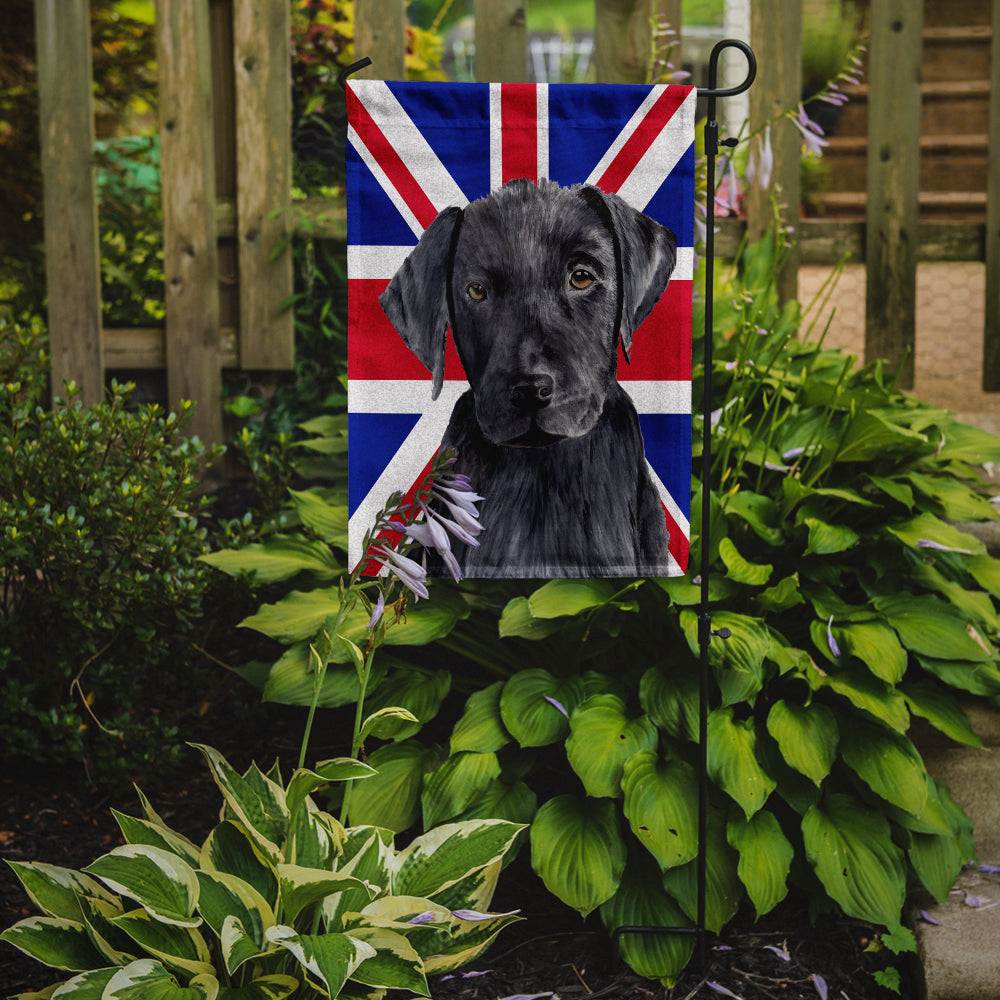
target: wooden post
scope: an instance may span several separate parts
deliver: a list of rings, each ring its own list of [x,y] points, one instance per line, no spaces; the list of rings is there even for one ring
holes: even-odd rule
[[[290,8],[287,0],[245,0],[234,5],[234,62],[236,87],[237,213],[240,291],[239,342],[241,368],[250,369],[294,369],[294,327],[292,310],[282,305],[294,291],[288,208],[291,201],[292,156],[291,151]],[[284,242],[284,248],[275,255],[276,248]]]
[[[755,83],[749,92],[750,132],[755,132],[767,122],[798,106],[801,99],[801,62],[802,6],[799,0],[762,0],[751,5],[751,39],[759,69]],[[793,241],[777,280],[780,301],[795,299],[798,293],[798,270],[800,261],[799,228],[801,133],[788,118],[778,118],[771,127],[774,167],[767,187],[763,189],[758,176],[746,196],[749,239],[756,240],[763,236],[775,218],[774,203],[779,205],[779,226],[794,229],[790,236]],[[740,123],[730,121],[727,132],[735,135]]]
[[[867,273],[865,360],[885,359],[894,370],[900,366],[900,388],[912,388],[915,368],[916,273],[918,238],[922,30],[923,4],[907,0],[871,0],[870,19],[868,152],[867,157],[866,269]]]
[[[35,0],[41,151],[44,191],[44,221],[49,337],[52,360],[51,384],[53,395],[63,395],[63,381],[75,381],[81,390],[80,400],[88,406],[102,401],[104,389],[96,183],[93,154],[95,137],[93,124],[91,37],[88,0]]]
[[[187,398],[197,404],[191,431],[208,443],[219,443],[223,438],[220,379],[218,265],[208,0],[159,0],[156,24],[159,83],[162,192],[164,223],[164,265],[166,281],[166,342],[168,397],[171,404]]]
[[[474,0],[475,52],[474,73],[476,80],[494,82],[524,82],[527,76],[527,38],[524,0]]]
[[[992,14],[991,74],[989,120],[987,199],[985,254],[986,266],[986,288],[983,369],[983,390],[990,392],[1000,391],[1000,0],[993,0]]]
[[[360,59],[365,56],[372,59],[373,65],[355,74],[358,79],[406,80],[405,57],[405,0],[363,0],[355,4],[355,58]]]
[[[595,0],[594,59],[597,82],[639,84],[648,82],[651,45],[651,0]]]

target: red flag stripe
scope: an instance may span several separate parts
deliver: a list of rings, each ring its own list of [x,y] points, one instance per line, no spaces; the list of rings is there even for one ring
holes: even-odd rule
[[[503,84],[500,91],[502,142],[501,182],[505,183],[510,180],[520,178],[538,179],[538,134],[536,85],[532,84]]]
[[[689,552],[689,539],[677,524],[664,504],[662,505],[665,521],[669,536],[668,550],[680,567],[687,567]]]
[[[437,210],[384,133],[352,90],[348,88],[347,97],[350,118],[359,137],[422,227],[426,229],[438,214]]]

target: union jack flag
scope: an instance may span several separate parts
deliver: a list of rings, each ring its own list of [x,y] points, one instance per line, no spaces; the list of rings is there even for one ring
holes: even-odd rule
[[[677,237],[677,262],[666,291],[637,334],[629,361],[619,352],[618,377],[638,411],[647,461],[660,497],[670,538],[670,562],[663,575],[682,575],[688,563],[691,449],[691,301],[694,260],[694,88],[673,85],[461,84],[350,81],[346,87],[349,120],[347,160],[348,203],[349,555],[352,566],[362,559],[362,538],[391,492],[411,490],[428,468],[456,401],[469,386],[449,336],[443,390],[431,401],[431,373],[405,347],[377,300],[437,213],[450,206],[463,207],[514,178],[550,179],[564,186],[585,182],[621,197],[633,207],[671,229]]]

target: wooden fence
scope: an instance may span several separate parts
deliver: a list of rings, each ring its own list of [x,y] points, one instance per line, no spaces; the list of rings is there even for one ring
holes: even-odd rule
[[[157,17],[166,286],[166,328],[112,331],[101,326],[87,0],[36,0],[50,325],[54,386],[73,378],[87,401],[100,399],[107,369],[166,369],[169,401],[187,398],[198,402],[196,431],[205,441],[222,441],[221,369],[276,371],[293,366],[293,317],[282,305],[292,291],[291,255],[286,246],[296,216],[308,218],[314,236],[344,239],[344,204],[312,200],[291,211],[289,0],[157,0]],[[921,223],[918,216],[921,1],[871,0],[867,209],[865,222],[785,218],[798,234],[795,249],[781,278],[783,295],[794,296],[799,263],[836,261],[848,252],[867,268],[866,355],[898,363],[914,345],[917,261],[985,261],[987,273],[983,388],[1000,391],[1000,55],[1000,0],[993,0],[987,211],[985,223]],[[751,37],[760,70],[750,94],[750,128],[799,103],[802,0],[752,0]],[[601,82],[643,82],[648,71],[650,14],[680,25],[682,0],[595,0],[595,69]],[[525,0],[475,0],[476,77],[507,82],[527,79]],[[746,221],[724,220],[716,246],[721,255],[732,253],[745,228],[758,235],[772,217],[771,197],[793,207],[799,204],[799,134],[787,121],[774,131],[775,168],[768,189],[748,192]],[[357,0],[355,51],[374,60],[364,74],[391,79],[405,76],[405,0]],[[912,384],[912,352],[903,382]]]

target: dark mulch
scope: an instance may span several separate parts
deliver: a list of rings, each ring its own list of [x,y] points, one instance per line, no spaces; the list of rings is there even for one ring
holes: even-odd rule
[[[830,1000],[884,1000],[892,996],[874,984],[873,973],[892,963],[903,972],[902,997],[918,995],[903,963],[882,952],[864,950],[872,942],[872,929],[856,922],[825,917],[813,928],[800,901],[787,902],[756,926],[749,915],[741,914],[720,938],[706,941],[707,968],[687,970],[673,990],[635,976],[615,955],[595,916],[584,922],[545,892],[522,855],[502,876],[494,907],[501,910],[520,908],[526,919],[503,932],[491,949],[468,969],[446,979],[431,977],[434,1000],[491,1000],[518,995],[621,1000],[683,1000],[727,996],[720,988],[747,1000],[784,1000],[821,997],[824,983]],[[37,860],[78,869],[122,841],[110,807],[134,814],[140,812],[134,795],[124,791],[108,796],[73,783],[73,776],[8,775],[0,779],[0,859]],[[208,832],[216,818],[220,799],[206,769],[192,751],[192,767],[149,793],[154,806],[167,823],[197,840]],[[0,944],[0,987],[3,995],[42,987],[61,978],[5,944]],[[0,867],[0,928],[31,914],[31,906],[6,864]],[[271,720],[279,734],[266,744],[290,749],[292,732],[285,719]],[[220,746],[236,763],[246,761],[245,746],[220,739]]]

